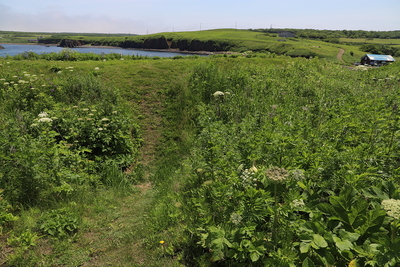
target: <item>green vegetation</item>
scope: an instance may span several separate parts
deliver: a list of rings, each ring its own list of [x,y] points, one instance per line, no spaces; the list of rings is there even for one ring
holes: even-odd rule
[[[0,264],[7,266],[346,266],[397,266],[400,254],[399,217],[400,207],[399,162],[397,149],[400,144],[399,127],[399,63],[377,68],[358,67],[346,68],[324,59],[293,58],[266,53],[156,59],[132,57],[87,58],[82,54],[63,54],[50,57],[29,55],[0,59],[0,228]]]
[[[82,37],[82,33],[60,33],[38,32],[26,32],[4,31],[0,31],[0,43],[32,43],[36,42],[41,39],[46,38],[56,38],[59,40],[64,38],[67,36],[73,37],[78,39]],[[128,34],[116,34],[88,33],[84,33],[83,36],[98,37],[118,37],[125,36]]]
[[[400,39],[400,30],[394,31],[374,31],[352,30],[326,30],[304,29],[256,29],[253,31],[258,31],[272,33],[278,33],[283,31],[287,31],[295,33],[299,38],[316,39],[327,40],[341,38],[359,38],[370,39],[374,38],[383,39]]]
[[[337,55],[340,49],[345,49],[343,60],[348,63],[353,63],[359,60],[363,54],[376,52],[399,56],[400,51],[398,47],[400,37],[398,31],[382,32],[352,31],[307,30],[293,29],[258,29],[250,30],[218,29],[213,30],[186,32],[169,32],[139,36],[135,35],[111,34],[71,34],[67,33],[51,34],[45,34],[0,32],[0,36],[4,42],[16,42],[27,42],[27,36],[35,36],[40,44],[60,44],[64,42],[63,46],[77,46],[81,45],[104,46],[116,46],[126,48],[153,49],[172,49],[186,51],[231,52],[238,53],[271,53],[296,57],[304,57],[308,58],[317,57],[337,61]],[[279,37],[279,32],[285,32],[289,31],[295,35],[294,37]]]

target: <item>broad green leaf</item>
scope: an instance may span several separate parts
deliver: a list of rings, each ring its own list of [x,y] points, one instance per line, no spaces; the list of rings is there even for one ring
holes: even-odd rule
[[[305,190],[306,188],[307,190],[307,186],[302,182],[300,181],[296,183],[298,184],[297,185],[301,188]]]
[[[313,236],[313,240],[316,245],[321,248],[324,248],[328,246],[328,244],[322,236],[318,234],[314,234]]]
[[[335,239],[335,244],[339,249],[339,250],[343,251],[345,250],[349,250],[353,248],[353,244],[348,240],[343,240],[337,237],[333,239]]]
[[[302,265],[302,267],[315,267],[315,266],[311,259],[307,257],[303,262]]]
[[[327,267],[328,266],[334,266],[335,262],[335,258],[334,257],[329,251],[325,251],[324,261]]]
[[[333,216],[338,216],[337,212],[336,211],[332,205],[328,203],[321,203],[317,205],[317,208],[322,212],[328,215]]]
[[[342,229],[339,230],[339,235],[341,239],[350,240],[348,241],[353,242],[357,241],[360,236],[360,234],[356,233],[348,232]]]
[[[250,257],[252,261],[253,262],[259,261],[258,260],[260,256],[260,255],[257,251],[253,251],[250,253]]]
[[[301,234],[300,233],[299,239],[303,241],[312,241],[313,239],[311,235],[307,234],[303,234],[305,233]]]
[[[223,259],[224,257],[224,253],[220,250],[213,250],[212,249],[211,254],[212,261],[218,261]]]
[[[362,235],[368,232],[377,232],[383,224],[386,216],[386,212],[382,209],[373,209],[375,210],[368,211],[366,215],[366,223],[359,227],[358,232]]]
[[[311,245],[311,242],[301,242],[300,245],[300,252],[303,253],[308,253],[309,249]]]

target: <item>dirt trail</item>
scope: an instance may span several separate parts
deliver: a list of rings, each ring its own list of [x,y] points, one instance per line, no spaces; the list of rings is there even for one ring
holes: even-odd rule
[[[343,55],[345,51],[344,49],[340,49],[338,55],[337,53],[337,58],[340,62],[345,63],[343,59],[342,58]]]

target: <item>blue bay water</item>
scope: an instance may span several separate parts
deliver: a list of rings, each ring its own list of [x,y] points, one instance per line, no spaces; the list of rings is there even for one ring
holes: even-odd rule
[[[135,55],[152,57],[156,56],[161,57],[173,57],[179,55],[184,56],[189,54],[174,52],[170,52],[148,51],[131,49],[115,48],[110,48],[104,47],[100,48],[96,47],[85,47],[83,48],[74,48],[72,49],[80,53],[88,53],[103,54],[116,53],[124,55]],[[0,57],[13,56],[26,52],[33,52],[37,54],[57,52],[61,51],[64,48],[55,46],[35,45],[8,44],[0,44],[6,49],[0,49]]]

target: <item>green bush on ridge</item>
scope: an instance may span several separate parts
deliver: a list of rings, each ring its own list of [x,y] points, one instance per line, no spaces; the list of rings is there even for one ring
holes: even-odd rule
[[[140,142],[138,127],[122,108],[119,93],[103,86],[99,79],[92,75],[78,73],[69,67],[61,71],[56,67],[52,67],[49,73],[37,74],[19,70],[13,66],[9,64],[0,66],[1,81],[0,86],[1,117],[0,152],[1,171],[0,182],[0,188],[4,189],[4,197],[14,204],[32,205],[45,202],[50,202],[56,199],[64,199],[80,190],[81,185],[94,186],[101,184],[99,173],[104,162],[114,161],[120,171],[130,166],[135,160]]]

